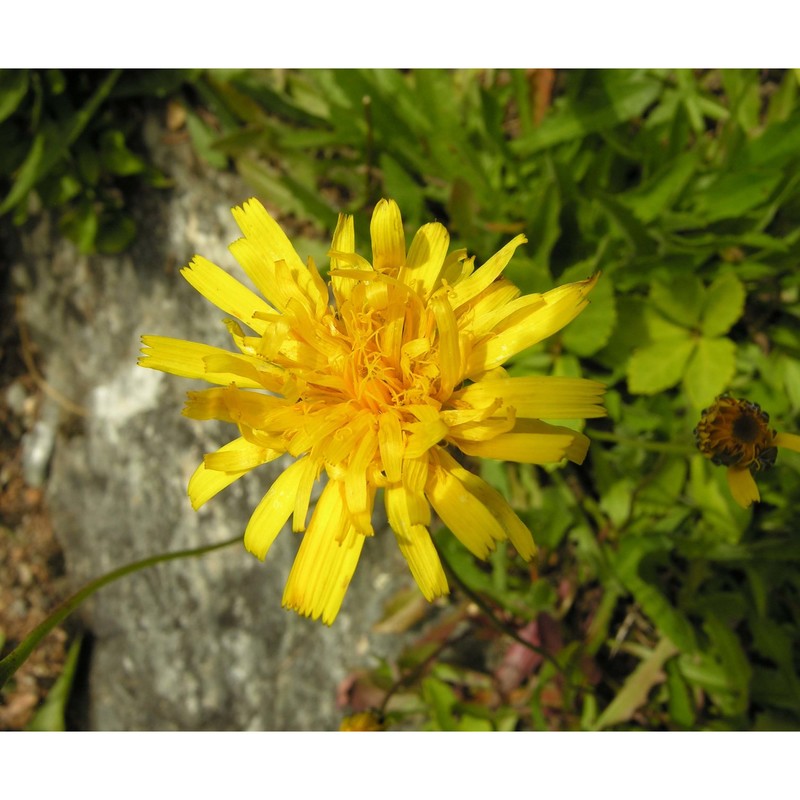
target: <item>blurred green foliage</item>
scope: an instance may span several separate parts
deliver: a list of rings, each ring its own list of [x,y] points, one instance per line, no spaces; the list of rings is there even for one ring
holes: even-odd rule
[[[321,254],[340,210],[362,217],[356,228],[363,236],[372,207],[381,195],[398,200],[409,232],[436,218],[482,262],[519,231],[529,239],[505,273],[526,292],[603,271],[589,308],[564,331],[515,359],[511,374],[581,375],[607,383],[608,420],[594,420],[585,428],[594,441],[584,466],[553,469],[488,462],[471,465],[506,496],[533,532],[541,551],[532,571],[503,549],[479,564],[442,531],[437,543],[449,566],[457,602],[397,660],[356,678],[353,709],[378,705],[390,724],[452,730],[566,729],[799,729],[800,721],[800,537],[795,526],[800,486],[800,455],[781,451],[775,469],[757,476],[763,502],[746,511],[734,504],[723,471],[696,453],[692,433],[702,408],[724,390],[761,404],[778,430],[797,431],[800,406],[800,116],[797,72],[742,70],[462,70],[246,71],[195,74],[182,90],[187,129],[197,153],[214,169],[235,168],[265,202],[315,227],[308,235],[312,255]],[[0,175],[15,178],[1,209],[25,217],[24,196],[35,183],[42,197],[83,197],[91,175],[152,175],[128,148],[129,131],[97,110],[127,76],[109,75],[59,118],[42,111],[58,94],[45,72],[23,78],[15,72],[0,85],[0,137],[6,144]],[[383,626],[407,625],[419,615],[392,612]],[[100,164],[100,172],[80,168],[86,159]],[[65,118],[68,135],[54,133]]]
[[[135,111],[138,104],[176,92],[193,73],[170,70],[156,71],[21,69],[0,71],[0,216],[10,214],[17,225],[43,207],[57,210],[61,233],[77,244],[82,252],[116,253],[128,247],[136,233],[135,223],[127,208],[129,195],[142,185],[165,187],[169,182],[145,157],[140,132],[142,116]]]

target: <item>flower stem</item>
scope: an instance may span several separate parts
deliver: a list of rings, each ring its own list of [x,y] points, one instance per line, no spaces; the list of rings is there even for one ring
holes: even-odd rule
[[[558,672],[565,673],[564,667],[547,651],[522,638],[514,627],[499,619],[491,605],[487,602],[461,578],[446,558],[441,548],[437,546],[437,552],[444,568],[453,581],[466,596],[481,609],[492,625],[500,631],[553,665]]]
[[[656,442],[643,439],[622,437],[613,433],[590,429],[587,429],[583,432],[592,440],[602,441],[635,447],[654,452],[670,453],[688,455],[696,452],[696,448],[690,445],[665,442]]]
[[[93,580],[61,604],[16,647],[0,661],[0,689],[11,678],[45,636],[57,626],[90,596],[99,589],[125,576],[163,562],[184,558],[198,557],[207,553],[224,548],[241,540],[241,534],[233,538],[222,542],[191,549],[159,554],[123,566]]]

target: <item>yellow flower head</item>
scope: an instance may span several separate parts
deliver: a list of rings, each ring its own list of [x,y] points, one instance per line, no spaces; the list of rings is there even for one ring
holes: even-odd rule
[[[603,417],[601,384],[584,379],[557,377],[508,377],[501,367],[510,357],[561,329],[583,309],[597,277],[526,297],[501,274],[524,237],[517,236],[477,270],[463,249],[448,253],[449,234],[438,222],[422,226],[407,251],[400,212],[394,201],[380,200],[371,219],[372,263],[355,252],[353,218],[340,215],[330,251],[330,284],[325,284],[311,258],[304,265],[284,233],[256,199],[232,211],[244,235],[230,249],[263,298],[199,255],[181,272],[190,284],[232,318],[225,321],[237,352],[165,337],[143,336],[142,366],[208,381],[218,387],[189,393],[184,413],[191,418],[222,420],[237,425],[240,436],[206,457],[189,482],[189,495],[195,509],[253,468],[288,453],[296,459],[273,483],[252,515],[244,535],[245,547],[262,560],[290,515],[294,531],[305,531],[283,595],[283,606],[330,624],[337,614],[366,538],[374,534],[371,520],[376,491],[381,488],[389,522],[418,586],[429,601],[448,592],[446,577],[428,531],[432,509],[472,553],[484,559],[500,541],[509,540],[522,557],[530,560],[536,549],[530,532],[502,497],[485,482],[462,467],[448,451],[448,444],[469,455],[537,464],[567,460],[582,463],[589,443],[581,433],[540,420]],[[328,478],[307,524],[312,486],[324,470]]]
[[[770,468],[774,465],[779,447],[800,451],[800,437],[792,434],[778,433],[769,427],[769,415],[755,403],[724,395],[717,398],[709,408],[703,410],[700,421],[694,431],[698,448],[705,457],[711,459],[714,464],[727,467],[727,480],[736,503],[745,508],[760,500],[759,491],[752,474]]]
[[[377,732],[385,730],[385,726],[379,715],[373,712],[366,711],[357,713],[353,715],[346,717],[341,721],[339,730],[342,732]]]

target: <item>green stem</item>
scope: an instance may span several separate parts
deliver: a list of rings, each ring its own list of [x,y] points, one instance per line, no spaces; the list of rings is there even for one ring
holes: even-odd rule
[[[184,558],[197,557],[241,541],[241,534],[233,538],[216,544],[206,545],[201,547],[156,555],[128,564],[93,580],[61,604],[14,649],[0,661],[0,689],[11,678],[45,636],[56,627],[85,600],[102,587],[127,575],[163,562]]]
[[[585,434],[592,440],[602,441],[635,447],[646,450],[657,452],[680,454],[685,455],[690,455],[697,450],[692,446],[675,443],[649,441],[644,439],[628,438],[616,435],[612,433],[589,429],[585,429]]]

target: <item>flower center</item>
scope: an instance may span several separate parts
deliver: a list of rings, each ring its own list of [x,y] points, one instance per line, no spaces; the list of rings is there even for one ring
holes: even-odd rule
[[[750,413],[743,413],[733,422],[732,429],[732,434],[733,438],[743,443],[752,444],[762,433],[763,425],[760,425],[760,420],[756,418]]]
[[[701,452],[715,464],[730,467],[749,468],[753,471],[769,468],[774,462],[775,448],[773,444],[774,432],[769,429],[769,417],[758,404],[722,395],[708,408],[703,411],[695,433],[697,445]]]
[[[410,298],[407,288],[402,291],[380,279],[369,287],[359,286],[340,310],[336,323],[343,349],[340,357],[329,365],[331,374],[341,374],[341,390],[337,398],[329,396],[329,401],[353,404],[377,414],[421,404],[438,405],[431,396],[434,382],[440,375],[435,330],[435,320],[416,298]]]

